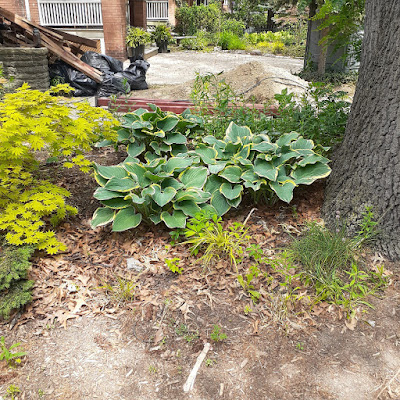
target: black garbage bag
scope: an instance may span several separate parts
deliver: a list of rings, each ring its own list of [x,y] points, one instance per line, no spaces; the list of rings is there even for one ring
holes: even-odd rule
[[[92,51],[88,51],[82,55],[81,60],[91,66],[105,73],[113,72],[116,73],[123,71],[123,65],[122,61],[116,59],[106,55],[97,53]]]
[[[98,97],[109,97],[112,95],[122,94],[126,94],[130,92],[130,86],[127,80],[123,75],[123,73],[118,73],[114,74],[110,73],[105,75],[102,82],[99,87],[97,94]]]
[[[49,66],[49,73],[51,81],[57,80],[61,83],[68,83],[75,89],[74,94],[75,97],[88,96],[92,96],[96,93],[98,85],[96,82],[81,72],[73,68],[66,63],[60,60],[59,60]]]
[[[138,59],[131,63],[127,69],[122,72],[123,75],[127,80],[130,86],[131,90],[144,90],[149,88],[146,81],[146,73],[150,66],[148,62],[142,59]]]

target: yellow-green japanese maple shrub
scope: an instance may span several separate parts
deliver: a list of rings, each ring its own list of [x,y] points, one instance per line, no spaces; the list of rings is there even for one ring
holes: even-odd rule
[[[55,225],[68,215],[76,214],[77,210],[65,203],[69,193],[66,189],[57,186],[47,180],[38,179],[36,171],[39,169],[38,152],[47,152],[49,156],[63,159],[65,168],[70,168],[77,164],[83,172],[89,172],[91,162],[84,158],[84,153],[90,150],[92,144],[101,138],[108,139],[116,138],[113,128],[117,123],[110,113],[102,109],[92,107],[86,102],[76,102],[54,95],[58,93],[67,93],[74,89],[66,85],[58,85],[45,92],[30,89],[29,85],[25,84],[13,93],[6,94],[0,103],[0,229],[5,235],[7,242],[14,245],[28,244],[52,254],[65,249],[65,245],[59,242],[54,233],[49,227],[49,223]]]

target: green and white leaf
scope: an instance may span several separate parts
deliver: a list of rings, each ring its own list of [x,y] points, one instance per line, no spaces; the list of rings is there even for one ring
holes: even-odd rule
[[[297,185],[304,184],[308,185],[312,184],[315,180],[325,178],[331,173],[331,169],[328,165],[323,163],[318,162],[314,164],[309,164],[303,167],[298,167],[292,171],[290,175],[293,178]]]
[[[186,221],[187,217],[183,212],[178,210],[174,210],[172,214],[172,215],[167,212],[166,211],[162,212],[160,217],[162,221],[166,224],[167,227],[171,229],[180,228],[184,228],[186,225]]]
[[[231,184],[227,183],[223,183],[219,189],[223,196],[228,200],[232,200],[236,199],[240,197],[243,190],[243,186],[241,185],[236,185],[232,186]]]
[[[197,188],[202,189],[207,179],[208,173],[208,169],[205,167],[191,167],[183,171],[179,176],[180,181],[188,188]]]
[[[91,221],[91,227],[94,228],[105,225],[109,223],[114,220],[115,211],[112,209],[108,208],[100,207],[95,212]]]
[[[142,219],[142,215],[136,212],[133,207],[129,207],[119,211],[115,216],[112,227],[112,231],[117,232],[125,231],[136,227],[139,225]]]

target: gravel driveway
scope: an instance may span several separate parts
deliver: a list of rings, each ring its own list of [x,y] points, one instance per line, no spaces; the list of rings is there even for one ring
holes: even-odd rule
[[[159,54],[150,58],[149,61],[151,66],[147,74],[146,79],[149,85],[180,84],[191,80],[195,78],[197,72],[204,73],[216,73],[233,69],[238,66],[253,61],[260,62],[266,66],[282,68],[292,73],[297,73],[303,68],[303,59],[295,59],[288,57],[268,55],[262,56],[257,56],[246,54],[239,54],[227,52],[214,52],[208,53],[200,52],[186,51],[184,52],[176,52],[164,54]]]

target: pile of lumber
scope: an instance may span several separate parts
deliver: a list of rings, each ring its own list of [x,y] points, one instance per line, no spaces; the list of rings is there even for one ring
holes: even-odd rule
[[[0,46],[27,47],[46,47],[53,60],[60,59],[92,79],[98,83],[102,83],[102,72],[81,61],[78,56],[84,52],[82,46],[96,48],[97,43],[93,40],[73,35],[54,29],[48,27],[44,27],[27,20],[20,16],[0,7]]]

